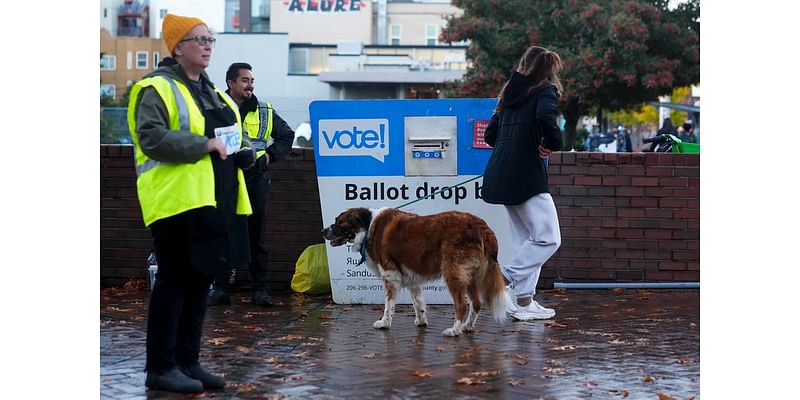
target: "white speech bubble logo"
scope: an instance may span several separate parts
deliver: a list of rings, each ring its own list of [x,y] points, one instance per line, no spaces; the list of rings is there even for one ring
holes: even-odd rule
[[[388,119],[339,119],[335,120],[320,120],[318,124],[319,139],[319,155],[324,156],[369,156],[383,163],[385,156],[389,154],[389,126]]]

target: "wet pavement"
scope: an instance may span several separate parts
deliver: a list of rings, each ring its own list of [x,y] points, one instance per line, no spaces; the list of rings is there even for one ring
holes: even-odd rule
[[[444,329],[452,326],[453,309],[448,305],[429,305],[429,326],[415,327],[412,305],[398,305],[392,328],[378,331],[371,324],[382,316],[382,305],[336,305],[329,295],[309,296],[292,293],[275,293],[273,297],[281,304],[266,309],[252,306],[248,290],[232,294],[233,305],[209,307],[204,328],[201,362],[209,371],[223,375],[228,384],[224,390],[185,395],[145,389],[145,324],[149,292],[142,283],[131,282],[124,288],[105,289],[101,295],[100,324],[100,397],[104,399],[171,399],[194,398],[236,399],[647,399],[700,399],[700,290],[543,290],[536,296],[543,305],[557,309],[556,317],[548,321],[496,323],[485,313],[479,317],[475,332],[453,338],[441,336]]]

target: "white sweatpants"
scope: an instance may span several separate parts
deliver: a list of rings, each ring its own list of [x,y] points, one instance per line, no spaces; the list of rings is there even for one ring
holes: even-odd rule
[[[554,201],[549,193],[541,193],[518,205],[505,206],[510,219],[513,258],[503,269],[503,273],[507,279],[513,283],[515,295],[521,297],[535,294],[537,284],[543,264],[556,252],[561,243],[560,227]]]

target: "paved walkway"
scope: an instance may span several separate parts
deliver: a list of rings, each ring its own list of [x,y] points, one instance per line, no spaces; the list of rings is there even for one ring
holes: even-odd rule
[[[268,308],[258,308],[250,304],[248,291],[234,293],[232,306],[210,307],[206,319],[201,361],[210,371],[224,375],[229,384],[224,390],[187,396],[145,389],[145,329],[148,289],[129,290],[108,289],[102,292],[100,316],[100,394],[103,399],[170,399],[193,398],[237,399],[598,399],[700,399],[700,290],[552,290],[539,293],[541,303],[556,308],[558,315],[551,321],[496,323],[483,314],[479,319],[476,332],[453,338],[441,336],[441,332],[452,325],[452,306],[429,305],[429,327],[416,328],[412,306],[399,304],[391,330],[374,330],[371,324],[381,316],[382,305],[335,305],[329,296],[308,296],[279,292],[275,297],[281,304]]]

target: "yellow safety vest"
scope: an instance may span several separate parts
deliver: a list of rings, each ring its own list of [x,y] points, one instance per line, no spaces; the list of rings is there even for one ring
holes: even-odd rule
[[[146,227],[158,220],[176,215],[189,210],[206,206],[216,207],[214,175],[210,154],[206,154],[195,163],[174,163],[157,161],[148,157],[142,150],[139,142],[136,121],[139,94],[145,87],[153,87],[166,105],[169,117],[169,130],[184,130],[203,136],[205,132],[205,120],[203,114],[192,97],[190,90],[181,82],[165,76],[156,76],[140,80],[131,89],[128,111],[128,122],[135,149],[135,161],[137,176],[137,193]],[[239,182],[236,213],[242,215],[252,214],[243,174],[240,168],[236,173]],[[215,87],[215,91],[235,113],[237,125],[241,127],[241,119],[236,105],[231,98]]]
[[[273,123],[273,109],[270,103],[263,102],[259,100],[257,110],[249,112],[245,115],[243,123],[244,129],[250,138],[260,139],[267,142],[267,146],[272,144],[271,134]],[[256,155],[257,158],[262,156],[266,152],[263,150],[259,150]]]

